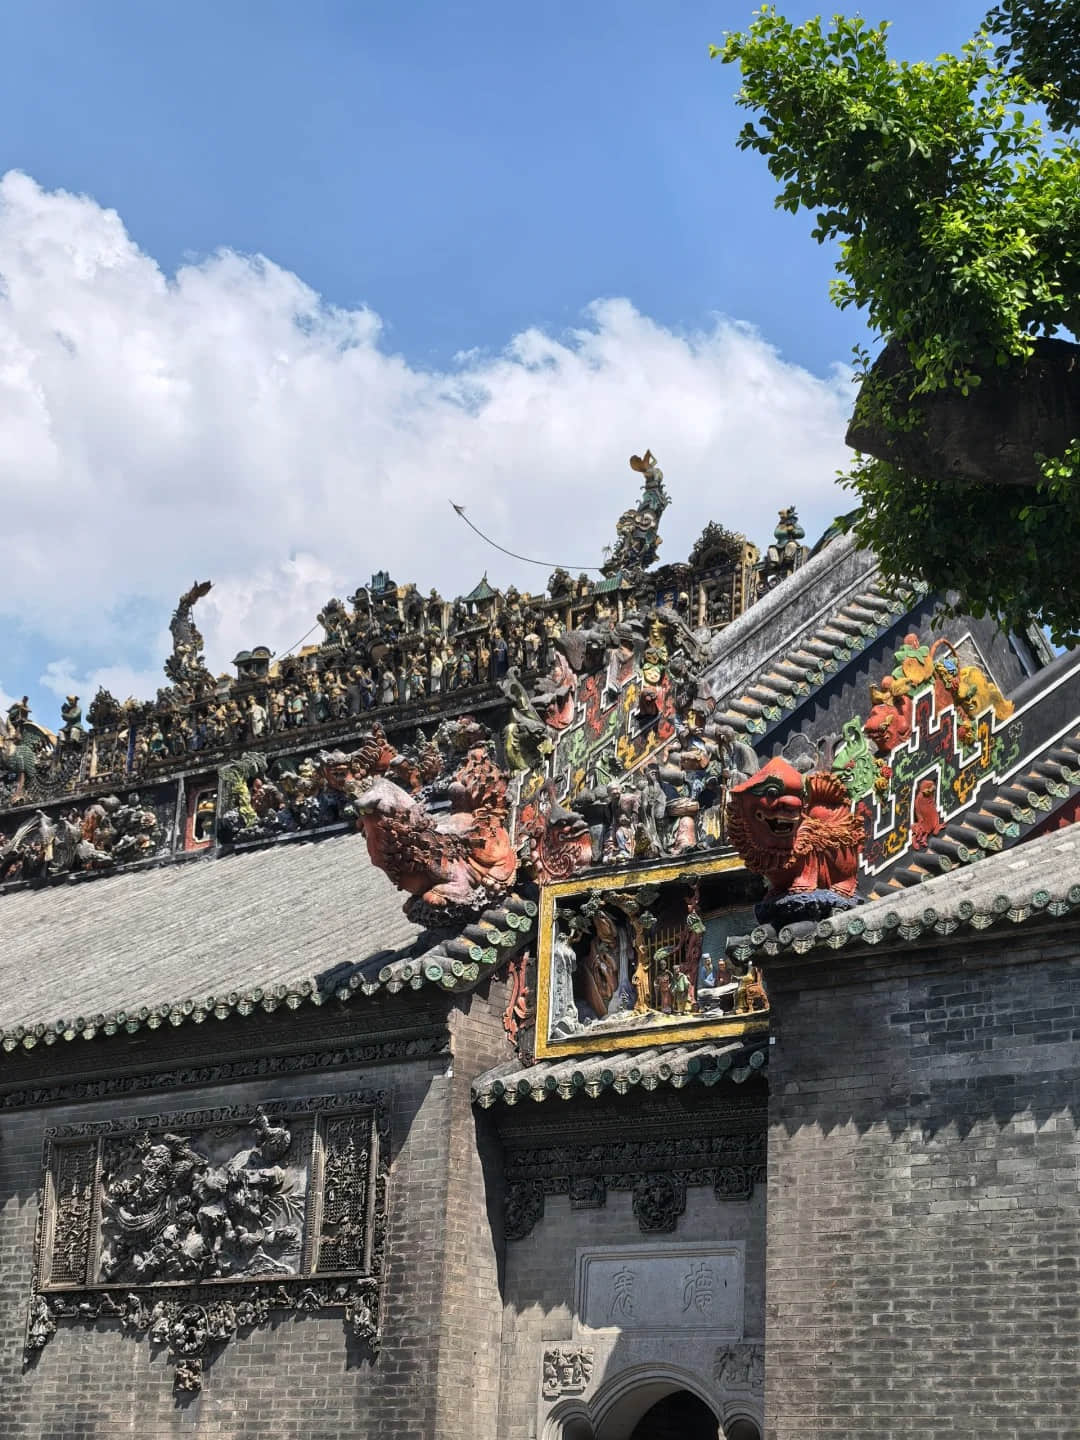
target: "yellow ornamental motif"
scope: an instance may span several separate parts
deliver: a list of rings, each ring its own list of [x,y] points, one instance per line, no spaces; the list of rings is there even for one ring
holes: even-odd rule
[[[981,749],[980,764],[984,770],[989,769],[991,761],[992,738],[989,726],[984,719],[978,726],[978,736]]]
[[[929,679],[933,672],[933,663],[928,654],[924,657],[910,656],[904,659],[900,667],[904,678],[914,686],[920,685]]]
[[[632,764],[635,758],[634,753],[634,747],[630,737],[624,735],[619,738],[616,747],[616,754],[621,767],[625,770]]]
[[[970,798],[975,788],[977,781],[976,769],[973,767],[960,773],[953,782],[952,788],[961,805],[965,805]]]
[[[522,788],[521,799],[522,803],[529,801],[541,790],[545,782],[545,776],[542,769],[528,773]]]
[[[1011,717],[1015,708],[1014,702],[1007,700],[994,682],[989,679],[982,670],[974,666],[960,668],[959,674],[961,702],[970,715],[977,715],[990,708],[998,721]]]
[[[886,854],[891,857],[902,852],[906,846],[908,837],[908,829],[907,825],[902,825],[888,835],[884,843],[884,849]]]

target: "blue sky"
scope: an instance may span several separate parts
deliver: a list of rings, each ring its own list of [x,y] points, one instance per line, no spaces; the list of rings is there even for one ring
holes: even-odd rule
[[[0,603],[0,688],[31,692],[48,719],[57,691],[118,668],[115,684],[147,688],[174,593],[212,561],[222,609],[208,608],[213,661],[227,662],[244,622],[276,638],[309,625],[317,595],[390,562],[398,575],[455,589],[449,557],[466,589],[490,561],[494,581],[542,584],[544,574],[512,575],[446,525],[441,500],[465,497],[506,541],[573,533],[591,556],[634,491],[624,457],[650,443],[660,456],[687,528],[673,519],[668,558],[679,557],[709,514],[757,535],[779,503],[801,498],[813,524],[840,508],[823,482],[843,459],[834,369],[863,335],[858,317],[832,311],[826,295],[832,259],[809,240],[809,219],[778,214],[763,162],[736,150],[735,73],[707,59],[707,44],[746,22],[751,5],[595,0],[548,4],[194,0],[182,6],[14,0],[0,10],[0,45],[9,61],[0,95],[0,173],[15,169],[37,184],[0,200],[0,273],[19,276],[20,307],[0,319],[18,339],[27,382],[9,402],[20,418],[0,456],[0,497],[19,511],[5,565],[22,567]],[[703,413],[738,384],[762,400],[758,436],[786,428],[788,443],[766,458],[779,487],[723,475],[725,436],[703,429]],[[915,58],[958,46],[980,20],[983,5],[904,0],[894,28],[896,52]],[[308,306],[307,324],[325,328],[327,307],[341,307],[348,338],[323,333],[321,354],[291,354],[270,312]],[[251,381],[289,361],[288,433],[271,437]],[[465,372],[478,425],[443,433],[429,419]],[[657,395],[684,364],[684,411],[670,399],[634,434],[638,381]],[[457,496],[428,492],[409,477],[448,465],[455,451]],[[230,380],[194,410],[200,375],[227,358]],[[327,368],[333,346],[372,350],[347,373]],[[268,257],[273,269],[213,262],[220,250]],[[351,446],[354,490],[324,479]],[[188,278],[165,305],[156,291],[186,265]],[[817,491],[792,457],[807,455],[824,477]],[[356,398],[365,429],[337,435]],[[600,370],[607,376],[603,401],[583,394]],[[413,511],[395,512],[401,487],[416,489]],[[595,415],[605,446],[594,453],[586,419]],[[627,300],[630,310],[587,312],[601,300]],[[579,517],[566,498],[589,489]],[[48,347],[63,342],[66,370]]]

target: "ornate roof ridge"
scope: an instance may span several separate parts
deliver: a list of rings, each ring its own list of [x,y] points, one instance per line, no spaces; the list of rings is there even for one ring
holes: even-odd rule
[[[277,658],[265,644],[245,647],[234,656],[235,675],[213,675],[207,666],[194,608],[213,588],[209,580],[194,583],[179,599],[169,622],[173,648],[164,663],[166,683],[153,701],[120,701],[101,688],[84,713],[78,695],[68,696],[61,709],[62,728],[55,734],[32,719],[26,696],[0,715],[0,811],[155,781],[266,748],[274,740],[326,742],[360,715],[394,726],[440,718],[450,696],[475,709],[486,690],[514,669],[525,677],[548,669],[554,640],[567,630],[603,624],[613,616],[658,602],[658,589],[671,590],[670,601],[692,628],[725,626],[802,564],[807,554],[794,506],[784,510],[764,559],[747,538],[709,522],[685,564],[658,565],[660,520],[669,503],[661,472],[650,450],[630,463],[642,478],[642,495],[616,522],[616,543],[592,578],[555,566],[541,594],[491,586],[486,574],[469,593],[446,601],[434,589],[425,595],[414,582],[398,586],[387,571],[378,571],[346,601],[331,596],[311,629],[325,632],[318,643],[305,645],[308,636]],[[685,582],[690,575],[706,583],[701,590]]]
[[[928,842],[929,848],[910,852],[903,867],[884,873],[876,882],[870,898],[877,899],[896,894],[898,890],[924,884],[959,867],[968,866],[1035,838],[1055,814],[1080,798],[1080,724],[1069,734],[1049,743],[1025,761],[1022,774],[1014,773],[979,796],[976,807],[958,812]]]
[[[899,590],[885,582],[876,568],[825,617],[790,635],[783,650],[766,657],[718,711],[718,719],[752,742],[780,723],[789,719],[822,685],[880,640],[929,592],[923,583],[913,582]]]

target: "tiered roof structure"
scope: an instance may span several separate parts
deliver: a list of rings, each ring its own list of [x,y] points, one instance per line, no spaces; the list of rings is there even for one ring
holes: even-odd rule
[[[10,707],[0,735],[0,1114],[95,1103],[95,1119],[48,1132],[26,1337],[34,1355],[64,1326],[111,1324],[167,1345],[181,1391],[198,1391],[205,1356],[278,1312],[337,1311],[370,1360],[383,1339],[390,1213],[412,1247],[437,1235],[449,1326],[501,1313],[496,1296],[453,1269],[487,1223],[485,1203],[500,1194],[499,1245],[545,1233],[545,1208],[602,1209],[610,1192],[630,1191],[627,1214],[644,1237],[671,1236],[697,1190],[740,1206],[764,1183],[771,974],[875,951],[959,944],[988,929],[1041,936],[1076,919],[1080,874],[1074,831],[1080,787],[1080,654],[1053,656],[1037,631],[1014,635],[957,612],[917,583],[894,583],[851,537],[832,532],[811,552],[791,507],[766,548],[710,524],[684,564],[658,564],[659,522],[670,500],[654,456],[633,457],[643,495],[620,519],[598,581],[556,570],[540,596],[480,583],[452,602],[381,574],[320,612],[321,642],[278,658],[258,644],[236,655],[234,676],[211,675],[194,615],[210,583],[195,583],[176,604],[164,687],[148,702],[67,701],[56,733],[38,725],[24,701]],[[761,1345],[750,1337],[721,1352],[703,1322],[693,1365],[760,1420]],[[224,1087],[260,1101],[133,1120],[99,1118],[115,1097]],[[394,1106],[418,1129],[422,1096],[453,1164],[439,1179],[421,1143],[390,1152]],[[393,1089],[305,1095],[313,1074],[326,1090],[369,1067]],[[474,1120],[502,1146],[499,1185],[486,1191]],[[157,1172],[185,1194],[184,1223],[161,1225]],[[557,1366],[545,1354],[540,1409],[565,1403]],[[592,1360],[568,1371],[583,1394],[593,1383]],[[445,1400],[442,1434],[469,1417]],[[113,1220],[135,1194],[148,1212]],[[408,1186],[425,1224],[409,1231]],[[392,1170],[403,1196],[387,1205]]]

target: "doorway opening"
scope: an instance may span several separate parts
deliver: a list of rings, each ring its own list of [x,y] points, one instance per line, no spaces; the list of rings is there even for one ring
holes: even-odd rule
[[[687,1390],[678,1390],[666,1396],[651,1407],[641,1418],[631,1433],[629,1440],[717,1440],[720,1434],[717,1419],[707,1404]],[[731,1440],[742,1440],[738,1435]]]
[[[761,1440],[761,1433],[756,1423],[752,1419],[740,1418],[732,1421],[725,1426],[724,1433],[725,1440]]]

